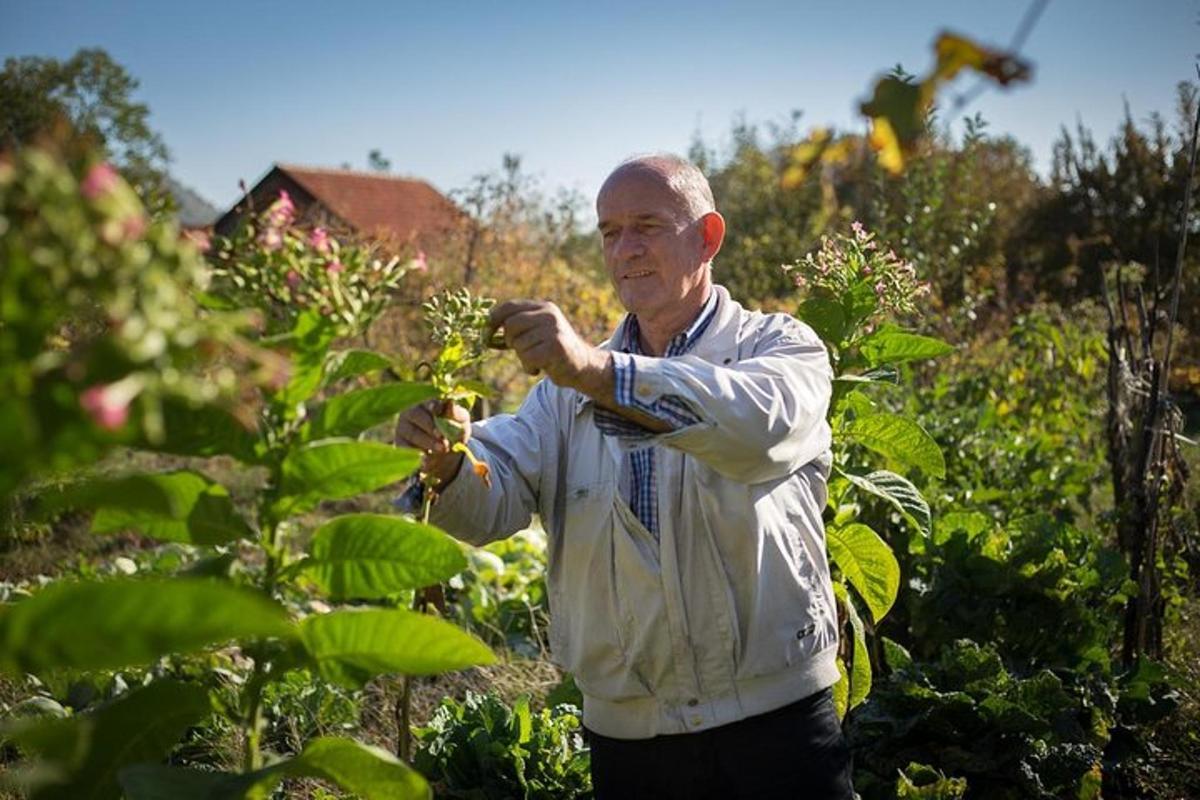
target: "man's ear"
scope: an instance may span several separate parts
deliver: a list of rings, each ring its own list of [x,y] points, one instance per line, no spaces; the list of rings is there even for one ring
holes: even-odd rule
[[[726,226],[723,218],[716,210],[706,214],[699,220],[703,242],[702,261],[706,263],[712,261],[716,256],[721,248],[725,234]]]

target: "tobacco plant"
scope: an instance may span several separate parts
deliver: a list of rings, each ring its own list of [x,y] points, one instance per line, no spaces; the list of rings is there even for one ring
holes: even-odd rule
[[[102,670],[154,664],[154,674],[167,675],[188,655],[226,647],[248,668],[233,700],[224,702],[196,683],[160,677],[87,714],[11,727],[7,734],[32,760],[21,779],[31,799],[62,798],[265,798],[286,778],[323,778],[362,798],[428,798],[430,789],[418,772],[385,751],[339,737],[317,737],[291,758],[263,751],[269,688],[302,668],[332,684],[354,688],[385,673],[428,674],[491,662],[494,656],[482,642],[438,618],[394,607],[388,599],[455,575],[467,565],[461,547],[444,533],[409,516],[356,513],[333,516],[309,531],[319,504],[384,488],[418,469],[420,453],[360,438],[409,406],[440,395],[429,383],[394,382],[343,391],[347,381],[377,375],[394,364],[376,351],[336,348],[337,339],[362,333],[384,307],[374,294],[396,283],[405,265],[375,261],[367,252],[293,229],[288,198],[283,197],[231,239],[215,244],[222,265],[205,302],[224,308],[255,301],[266,328],[257,345],[275,350],[287,367],[250,399],[255,405],[237,416],[212,405],[170,404],[164,408],[164,436],[145,446],[178,456],[232,458],[264,478],[247,513],[235,506],[227,489],[197,468],[85,480],[43,495],[43,509],[82,508],[93,510],[92,531],[104,533],[131,529],[158,540],[188,543],[210,554],[200,568],[173,577],[56,583],[21,601],[0,606],[0,671],[41,675],[57,670]],[[239,729],[244,744],[239,772],[202,771],[162,763],[182,735],[215,713]],[[326,614],[289,610],[285,597],[315,592],[336,606]],[[367,302],[346,287],[366,287]]]
[[[900,472],[913,470],[933,479],[945,477],[945,463],[939,446],[915,419],[883,410],[870,394],[878,386],[899,384],[901,364],[938,357],[953,349],[942,341],[907,331],[888,321],[895,317],[916,315],[919,299],[929,293],[929,285],[917,282],[913,266],[881,247],[875,236],[856,221],[849,235],[838,233],[823,239],[819,250],[784,268],[804,297],[797,315],[814,329],[828,347],[835,373],[829,416],[835,447],[828,497],[829,519],[826,530],[829,558],[838,570],[833,590],[852,630],[838,663],[843,677],[835,687],[835,700],[841,715],[863,702],[870,692],[872,677],[866,630],[878,625],[895,603],[900,585],[900,568],[890,545],[872,528],[860,520],[864,501],[882,499],[923,536],[931,535],[930,506],[912,481]]]

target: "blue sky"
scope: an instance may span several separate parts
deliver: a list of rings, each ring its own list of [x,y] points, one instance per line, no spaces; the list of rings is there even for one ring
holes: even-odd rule
[[[103,46],[142,83],[137,94],[173,153],[173,173],[220,207],[236,200],[238,178],[253,182],[275,161],[363,168],[368,150],[379,147],[398,172],[423,177],[444,191],[463,186],[476,173],[497,169],[505,152],[515,152],[548,191],[565,186],[592,196],[612,165],[631,153],[661,150],[685,152],[696,133],[717,147],[727,142],[731,124],[739,116],[752,123],[785,122],[794,108],[804,111],[801,124],[862,130],[857,108],[876,76],[897,62],[919,74],[931,64],[930,43],[938,30],[949,28],[995,45],[1007,44],[1027,7],[1026,0],[742,2],[374,2],[177,2],[0,0],[0,57],[31,54],[64,58],[83,46]],[[1034,83],[1005,92],[989,91],[973,104],[998,132],[1012,133],[1029,146],[1043,168],[1060,126],[1081,119],[1104,140],[1115,130],[1125,101],[1138,120],[1157,110],[1173,114],[1176,82],[1195,78],[1193,64],[1200,49],[1200,0],[1052,0],[1023,50],[1036,67]]]

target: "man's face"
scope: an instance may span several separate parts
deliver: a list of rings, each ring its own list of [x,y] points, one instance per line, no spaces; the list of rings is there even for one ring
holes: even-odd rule
[[[645,320],[677,313],[684,299],[697,296],[696,288],[706,279],[707,271],[703,266],[703,236],[698,221],[692,219],[681,199],[670,189],[664,177],[648,169],[624,169],[611,176],[601,190],[596,202],[605,262],[611,279],[625,308]]]

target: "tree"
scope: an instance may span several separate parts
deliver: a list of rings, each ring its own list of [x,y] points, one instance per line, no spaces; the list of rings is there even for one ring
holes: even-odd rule
[[[382,151],[376,148],[371,150],[368,155],[368,166],[373,171],[383,173],[391,172],[392,164],[391,160],[383,156]]]
[[[64,119],[80,137],[91,140],[122,173],[140,195],[156,209],[166,204],[165,172],[169,154],[162,137],[149,126],[149,110],[144,103],[137,102],[131,97],[140,84],[105,51],[98,49],[82,49],[66,61],[34,56],[6,58],[0,79],[0,148],[16,149],[41,137]]]

